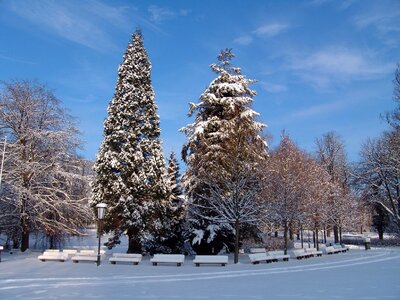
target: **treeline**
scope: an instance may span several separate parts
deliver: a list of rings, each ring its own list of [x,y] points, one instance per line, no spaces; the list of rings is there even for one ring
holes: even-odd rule
[[[374,225],[381,236],[385,230],[399,231],[400,223],[399,157],[400,71],[397,67],[394,83],[396,108],[384,115],[390,127],[380,138],[368,141],[363,145],[360,162],[352,164],[347,160],[344,142],[335,132],[329,132],[316,139],[316,153],[309,153],[299,148],[287,133],[283,132],[278,146],[274,150],[269,147],[263,131],[265,125],[259,121],[259,114],[251,108],[256,92],[250,87],[255,81],[246,77],[231,62],[234,56],[230,48],[220,52],[217,63],[210,66],[216,76],[201,95],[198,103],[190,103],[189,115],[193,121],[180,130],[188,137],[181,152],[186,168],[182,177],[179,173],[179,165],[174,152],[165,162],[160,135],[160,122],[151,81],[151,67],[140,31],[135,31],[118,70],[118,79],[104,125],[104,137],[91,174],[90,165],[75,154],[80,143],[73,123],[52,95],[50,104],[27,104],[29,114],[41,105],[49,109],[34,122],[32,118],[23,119],[28,113],[19,109],[7,117],[8,106],[17,107],[9,99],[24,99],[25,96],[15,96],[12,87],[33,86],[27,82],[7,84],[1,96],[1,123],[6,124],[6,120],[23,120],[21,125],[9,124],[2,137],[7,135],[9,146],[16,150],[6,158],[1,205],[5,210],[1,230],[14,240],[23,242],[29,232],[44,232],[49,238],[69,234],[79,234],[79,230],[92,220],[95,204],[103,202],[108,204],[103,230],[114,233],[113,244],[122,235],[127,235],[129,243],[127,252],[173,253],[194,251],[199,254],[216,254],[223,248],[234,252],[236,263],[241,240],[246,239],[260,240],[265,232],[283,231],[286,251],[295,233],[301,234],[304,229],[311,230],[317,240],[333,232],[335,242],[341,242],[342,230],[361,231]],[[40,133],[25,131],[28,123]],[[24,133],[21,139],[16,130],[20,125]],[[41,121],[58,116],[48,124]]]

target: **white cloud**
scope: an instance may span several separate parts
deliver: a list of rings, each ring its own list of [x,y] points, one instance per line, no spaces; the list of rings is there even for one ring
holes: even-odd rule
[[[277,35],[285,31],[290,27],[288,24],[280,23],[273,23],[272,24],[268,24],[258,27],[255,31],[254,29],[253,33],[260,36],[272,37]]]
[[[182,16],[186,16],[190,14],[191,12],[191,10],[187,9],[182,9],[179,11],[179,15]]]
[[[278,118],[271,119],[269,122],[270,126],[286,126],[292,123],[297,123],[302,120],[309,120],[315,117],[320,117],[329,114],[335,113],[356,105],[358,102],[358,100],[350,99],[346,98],[345,100],[341,100],[322,103],[317,104],[306,107],[302,109],[296,110],[286,115],[281,116]]]
[[[83,2],[80,6],[75,5],[71,2],[65,1],[58,2],[45,0],[39,1],[14,1],[10,2],[8,7],[13,13],[50,32],[71,41],[96,50],[105,51],[114,48],[110,35],[107,32],[107,27],[113,26],[124,27],[128,22],[123,10],[112,6],[109,6],[94,0]]]
[[[264,90],[270,93],[278,93],[282,92],[287,91],[287,87],[284,85],[268,82],[262,82],[261,85]]]
[[[301,110],[296,111],[290,115],[290,117],[297,120],[298,119],[310,118],[311,117],[321,115],[328,112],[332,113],[332,112],[340,110],[344,108],[348,107],[349,103],[346,98],[346,101],[339,101],[326,103],[322,104],[318,104]]]
[[[178,11],[174,11],[168,8],[156,6],[157,5],[152,5],[148,8],[148,12],[150,13],[150,19],[155,22],[159,23],[166,20],[172,19],[178,16],[182,16],[182,17],[186,16],[190,14],[191,10],[185,9],[181,9]]]
[[[3,55],[5,54],[0,53],[0,59],[14,62],[23,64],[32,65],[36,65],[37,63],[32,61],[21,59],[8,55]]]
[[[359,0],[344,0],[340,1],[330,0],[313,0],[309,2],[310,5],[315,6],[320,6],[328,4],[332,4],[337,5],[339,9],[344,9],[344,10],[348,8],[356,2]]]
[[[244,45],[245,46],[251,44],[253,41],[253,37],[249,35],[245,35],[241,36],[235,39],[234,42],[235,43],[240,45]]]
[[[367,14],[359,15],[354,18],[353,22],[358,29],[374,28],[378,36],[385,44],[397,46],[399,45],[400,25],[400,9],[393,8],[393,10],[379,11],[374,11]]]
[[[334,82],[340,82],[354,80],[361,80],[375,78],[391,72],[394,67],[390,64],[379,64],[374,56],[366,53],[344,48],[334,47],[320,50],[308,55],[294,55],[289,58],[289,69],[292,70],[305,81],[312,83],[315,87],[322,88],[328,87]]]
[[[237,37],[233,42],[240,45],[246,46],[250,44],[254,41],[255,38],[260,37],[266,37],[270,38],[280,34],[290,28],[290,25],[285,23],[270,23],[272,24],[267,24],[259,27],[251,32],[251,33]]]

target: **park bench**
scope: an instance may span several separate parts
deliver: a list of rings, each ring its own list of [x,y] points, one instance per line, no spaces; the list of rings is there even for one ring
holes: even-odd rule
[[[155,254],[152,259],[149,260],[152,262],[153,266],[157,266],[158,263],[173,263],[178,265],[176,266],[181,266],[184,262],[184,255],[182,254]]]
[[[67,253],[59,252],[58,250],[56,251],[49,251],[47,250],[43,252],[43,254],[38,256],[38,259],[44,262],[47,261],[59,261],[63,262],[68,259],[68,255]]]
[[[335,244],[333,245],[334,249],[338,250],[339,252],[343,252],[343,253],[348,251],[349,249],[348,247],[340,244]]]
[[[250,253],[266,253],[266,249],[264,248],[250,248]]]
[[[290,255],[286,254],[285,256],[284,251],[280,250],[276,250],[274,251],[268,251],[268,255],[272,256],[274,259],[274,261],[282,260],[284,261],[288,261],[290,257]]]
[[[250,260],[252,264],[260,264],[258,263],[263,262],[270,263],[272,262],[276,259],[274,257],[269,255],[265,252],[263,253],[252,253],[248,254]]]
[[[312,255],[313,257],[316,256],[322,256],[322,251],[318,250],[315,248],[304,248],[306,253],[308,253]]]
[[[196,255],[193,261],[193,262],[198,268],[200,265],[201,264],[221,264],[221,266],[225,266],[228,262],[228,256],[224,255]]]
[[[313,255],[309,253],[305,253],[307,252],[302,248],[300,249],[296,249],[292,250],[292,253],[291,254],[294,258],[299,259],[308,258],[313,256]]]
[[[134,265],[138,265],[141,262],[142,258],[142,254],[130,253],[113,253],[112,257],[109,258],[110,263],[112,264],[116,264],[116,262],[120,262],[133,263]]]
[[[324,254],[335,254],[341,252],[341,250],[340,252],[337,248],[336,250],[333,246],[328,246],[324,247],[320,250],[322,250]]]
[[[63,249],[62,252],[65,253],[69,256],[71,256],[76,255],[78,251],[74,249]]]
[[[71,257],[71,259],[74,263],[78,263],[81,261],[97,262],[97,252],[93,250],[80,250],[77,254],[77,255]],[[100,259],[102,259],[106,251],[102,250],[100,252]]]

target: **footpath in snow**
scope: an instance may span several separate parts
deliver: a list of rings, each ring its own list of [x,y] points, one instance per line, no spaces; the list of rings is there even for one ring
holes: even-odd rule
[[[247,255],[241,255],[239,264],[233,265],[231,259],[227,267],[213,266],[194,267],[191,258],[187,258],[182,268],[172,265],[152,266],[147,256],[138,266],[123,264],[111,265],[106,259],[99,268],[93,263],[83,263],[75,264],[70,261],[63,262],[42,262],[37,259],[38,252],[11,255],[3,253],[3,260],[0,264],[0,299],[164,299],[326,299],[400,299],[400,284],[398,280],[400,273],[400,249],[353,250],[349,252],[304,260],[255,265],[250,264]]]

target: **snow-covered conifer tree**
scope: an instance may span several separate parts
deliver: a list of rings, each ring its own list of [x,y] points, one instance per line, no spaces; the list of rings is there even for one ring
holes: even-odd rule
[[[129,244],[128,252],[142,251],[145,242],[153,239],[153,234],[162,228],[162,223],[157,216],[163,201],[167,195],[167,186],[165,180],[165,164],[161,147],[160,135],[159,118],[154,98],[154,93],[151,83],[151,66],[144,46],[141,31],[136,31],[127,47],[122,63],[119,67],[115,93],[108,107],[108,116],[104,124],[104,138],[98,154],[94,168],[95,176],[92,187],[93,191],[93,204],[104,202],[108,204],[108,212],[106,216],[106,230],[114,230],[117,235],[124,233],[128,234]]]
[[[184,243],[184,237],[186,221],[186,205],[180,182],[179,165],[174,152],[171,152],[170,156],[168,159],[168,166],[166,176],[166,180],[168,187],[168,196],[165,201],[163,201],[162,209],[159,210],[159,218],[162,224],[162,229],[158,231],[153,242],[153,246],[149,250],[152,252],[158,251],[164,253],[178,253],[182,251]]]
[[[261,137],[261,131],[265,125],[256,121],[258,114],[251,107],[256,92],[248,87],[255,81],[248,79],[242,75],[240,69],[231,66],[230,61],[234,56],[230,49],[226,49],[218,56],[219,64],[212,64],[211,69],[218,75],[201,96],[198,104],[190,103],[190,110],[189,115],[195,115],[195,122],[181,129],[186,135],[188,139],[183,148],[182,155],[184,160],[187,164],[187,168],[183,178],[184,187],[190,203],[190,219],[193,235],[192,245],[198,253],[218,252],[223,245],[232,242],[233,235],[238,232],[231,220],[222,211],[223,205],[217,205],[220,209],[215,209],[211,202],[215,199],[210,187],[214,186],[213,191],[224,191],[229,193],[218,198],[225,199],[231,191],[226,191],[226,180],[235,182],[229,186],[239,185],[243,180],[242,176],[235,176],[235,172],[242,170],[248,174],[249,165],[256,173],[260,161],[265,157],[267,148],[265,140]],[[236,164],[235,168],[231,168],[233,160]],[[240,165],[248,167],[241,169]],[[246,182],[255,182],[251,179]],[[256,188],[247,186],[248,189]]]

